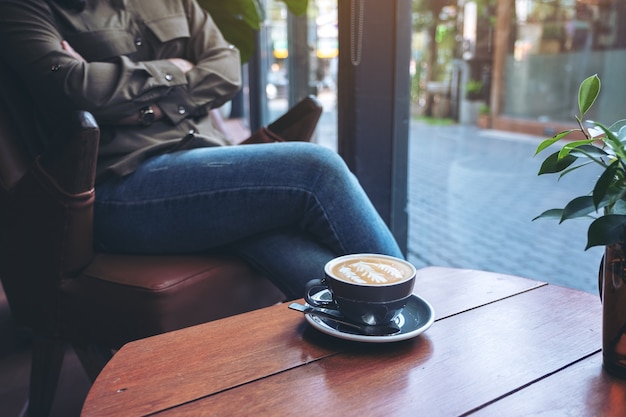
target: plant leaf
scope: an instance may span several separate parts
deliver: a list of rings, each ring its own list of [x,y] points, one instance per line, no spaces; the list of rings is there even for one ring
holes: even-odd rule
[[[579,109],[581,117],[584,116],[591,106],[592,106],[599,94],[601,86],[600,80],[597,74],[595,74],[585,79],[580,85],[578,95],[578,101]]]
[[[622,199],[618,199],[620,200],[617,200],[612,209],[612,213],[615,214],[621,214],[626,215],[626,201]]]
[[[585,166],[594,163],[591,161],[589,161],[584,163],[567,169],[561,172],[560,176],[559,174],[559,179],[571,172]]]
[[[620,140],[624,139],[625,135],[621,132],[625,132],[626,123],[626,119],[622,119],[615,122],[610,126],[607,129],[613,132],[617,132],[617,135]]]
[[[234,45],[239,49],[242,62],[247,62],[255,51],[255,34],[260,28],[260,24],[264,17],[264,10],[262,5],[259,0],[198,0],[199,5],[209,13],[222,33],[226,40]]]
[[[282,0],[287,6],[290,12],[291,12],[296,15],[300,15],[304,14],[307,10],[308,6],[308,0]]]
[[[539,171],[538,175],[561,172],[567,168],[577,160],[578,158],[572,155],[568,155],[561,159],[558,158],[559,154],[559,150],[546,158],[543,163]]]
[[[576,130],[572,129],[570,130],[564,131],[559,133],[553,137],[548,139],[546,139],[540,143],[535,152],[535,156],[536,155],[553,144],[565,137]]]
[[[228,25],[232,20],[245,22],[251,29],[258,30],[260,27],[260,23],[264,17],[264,11],[263,6],[259,0],[198,0],[199,5],[211,15],[223,33],[228,30]]]
[[[579,147],[593,143],[595,141],[592,139],[588,139],[586,140],[574,141],[566,144],[562,148],[559,153],[558,159],[562,159],[575,149]]]
[[[600,203],[599,207],[604,208],[605,214],[626,214],[626,203],[623,199],[626,192],[621,185],[615,185],[614,183],[608,191],[606,196],[604,200]]]
[[[265,12],[263,4],[260,0],[198,0],[199,5],[210,14],[222,33],[225,39],[234,45],[239,49],[242,62],[247,62],[251,57],[255,51],[255,38],[256,32],[261,28],[261,23],[265,18]],[[297,15],[301,15],[307,12],[308,4],[308,0],[281,0],[286,4],[289,11]]]
[[[582,145],[577,147],[570,152],[573,155],[578,157],[582,156],[590,158],[597,157],[599,158],[608,156],[609,154],[604,150],[596,146],[590,145]]]
[[[616,150],[624,149],[623,145],[616,135],[617,132],[612,131],[604,125],[598,123],[596,126],[603,130],[606,136],[601,139],[613,149]]]
[[[571,219],[585,216],[597,210],[596,208],[597,206],[594,202],[592,196],[582,196],[576,198],[572,200],[564,207],[560,221],[561,222]]]
[[[618,138],[615,133],[609,130],[608,128],[601,124],[596,124],[596,126],[603,130],[606,136],[602,137],[602,141],[614,152],[615,157],[622,160],[626,159],[626,151],[624,145]]]
[[[599,207],[600,202],[605,198],[610,187],[615,181],[615,176],[619,167],[619,161],[615,160],[607,167],[598,179],[594,187],[593,192],[593,202],[596,208]]]
[[[593,221],[589,227],[587,245],[585,250],[595,246],[607,245],[624,241],[626,226],[626,215],[609,214],[601,217]]]
[[[541,218],[554,218],[561,219],[563,211],[563,209],[549,209],[532,219],[532,221],[534,221]]]
[[[617,136],[620,141],[624,142],[624,141],[626,138],[626,124],[625,126],[621,126],[617,132]]]

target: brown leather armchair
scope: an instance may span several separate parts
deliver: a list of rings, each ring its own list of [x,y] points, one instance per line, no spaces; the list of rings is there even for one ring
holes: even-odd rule
[[[94,252],[92,241],[92,221],[94,194],[94,169],[100,131],[92,116],[85,112],[77,112],[66,148],[52,160],[29,158],[20,139],[21,132],[14,120],[15,113],[25,110],[17,97],[10,105],[0,102],[0,277],[15,321],[30,330],[33,336],[33,351],[29,405],[29,416],[47,415],[53,400],[66,344],[73,346],[90,378],[94,378],[110,357],[112,350],[129,341],[270,305],[283,300],[284,296],[271,283],[240,260],[226,254],[175,256],[135,256]]]

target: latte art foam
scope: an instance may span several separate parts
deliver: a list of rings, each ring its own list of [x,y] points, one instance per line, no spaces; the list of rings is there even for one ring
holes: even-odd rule
[[[372,258],[359,258],[357,259],[352,259],[341,262],[333,266],[332,273],[336,278],[345,281],[359,284],[380,285],[390,284],[403,281],[411,277],[412,273],[412,269],[406,265],[384,259]]]

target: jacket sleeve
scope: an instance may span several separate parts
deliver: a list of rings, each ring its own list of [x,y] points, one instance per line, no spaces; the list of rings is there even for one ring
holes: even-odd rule
[[[231,99],[239,90],[241,86],[241,65],[239,51],[231,44],[226,41],[210,16],[193,0],[184,0],[190,35],[187,55],[182,57],[195,64],[194,68],[186,74],[186,83],[176,87],[168,94],[162,97],[158,103],[161,108],[174,123],[190,114],[199,116],[206,115],[209,109],[218,107]]]
[[[36,86],[47,99],[49,106],[62,99],[70,101],[72,107],[87,110],[93,113],[100,122],[113,122],[136,112],[145,105],[157,102],[174,124],[184,118],[204,110],[206,106],[217,105],[223,94],[227,94],[226,100],[238,90],[240,82],[238,53],[230,49],[224,40],[214,46],[208,43],[215,39],[217,29],[208,16],[192,1],[184,0],[188,11],[190,35],[188,51],[194,56],[189,58],[181,56],[192,61],[197,55],[197,68],[185,75],[164,56],[160,59],[136,62],[123,55],[107,61],[81,62],[62,49],[61,42],[63,38],[55,26],[50,8],[44,0],[0,0],[0,55],[17,71]],[[236,66],[235,77],[230,74]]]

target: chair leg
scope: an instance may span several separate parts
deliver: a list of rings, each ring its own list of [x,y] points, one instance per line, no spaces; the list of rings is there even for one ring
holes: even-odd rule
[[[51,339],[35,336],[33,339],[28,411],[28,417],[46,417],[50,414],[55,396],[65,351],[65,344],[58,340]]]
[[[97,345],[83,345],[73,344],[72,346],[82,365],[89,379],[93,383],[100,372],[112,357],[114,352],[110,349]]]

